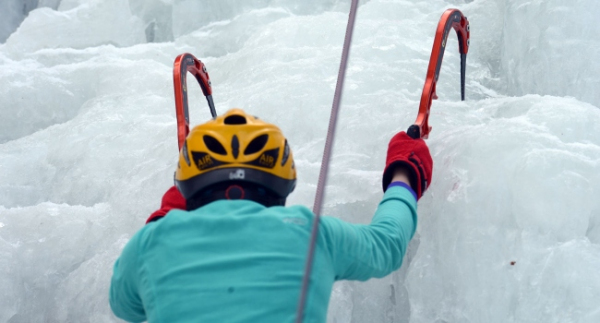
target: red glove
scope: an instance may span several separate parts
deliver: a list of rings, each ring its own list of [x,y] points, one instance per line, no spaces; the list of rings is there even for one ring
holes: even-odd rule
[[[175,186],[171,186],[163,196],[161,204],[161,208],[150,215],[145,224],[158,220],[167,214],[172,209],[186,210],[186,200]]]
[[[423,139],[413,139],[407,135],[404,131],[396,134],[390,141],[387,154],[385,171],[384,169],[382,184],[385,192],[393,177],[395,167],[402,166],[409,170],[410,174],[410,183],[417,196],[417,201],[422,195],[431,183],[433,163],[429,150]]]

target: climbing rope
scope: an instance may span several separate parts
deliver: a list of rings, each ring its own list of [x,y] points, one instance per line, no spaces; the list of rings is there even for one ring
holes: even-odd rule
[[[296,323],[302,322],[314,256],[314,252],[317,239],[321,211],[323,202],[324,192],[333,144],[338,112],[342,96],[343,86],[354,26],[355,19],[358,5],[358,0],[352,0],[345,36],[341,61],[339,69],[334,98],[329,123],[317,188],[315,199],[313,207],[314,218],[311,233],[307,258],[306,262],[297,312]]]

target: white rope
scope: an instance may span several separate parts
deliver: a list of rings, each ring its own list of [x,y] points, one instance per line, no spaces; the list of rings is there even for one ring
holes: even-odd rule
[[[307,258],[298,307],[296,319],[295,323],[301,323],[303,318],[304,311],[314,256],[314,251],[317,239],[320,216],[323,200],[324,192],[333,144],[338,112],[342,96],[343,86],[354,26],[358,4],[358,0],[352,0],[345,37],[342,56],[341,60],[335,92],[324,151],[315,199],[313,209],[314,216]]]

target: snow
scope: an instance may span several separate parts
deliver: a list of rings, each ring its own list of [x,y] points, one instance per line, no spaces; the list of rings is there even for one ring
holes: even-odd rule
[[[419,203],[419,228],[400,270],[381,280],[336,283],[330,306],[328,322],[600,322],[600,136],[600,68],[597,17],[600,11],[597,0],[446,0],[362,0],[358,14],[323,213],[362,223],[368,222],[381,196],[380,179],[387,143],[394,133],[410,126],[416,114],[437,22],[444,9],[457,6],[471,21],[471,43],[467,71],[467,101],[459,101],[459,58],[454,34],[450,36],[430,120],[433,129],[427,142],[434,158],[433,184]],[[312,206],[350,1],[251,0],[239,6],[234,0],[176,1],[63,0],[37,2],[39,8],[28,13],[1,10],[11,21],[9,38],[0,47],[0,290],[0,322],[117,322],[106,302],[112,266],[122,247],[158,206],[163,192],[171,185],[177,154],[171,63],[178,54],[189,51],[206,64],[212,80],[218,113],[237,106],[280,126],[288,138],[298,166],[299,184],[287,203]],[[200,123],[210,116],[199,88],[191,87],[192,124]],[[6,1],[0,6],[37,5],[27,1]]]

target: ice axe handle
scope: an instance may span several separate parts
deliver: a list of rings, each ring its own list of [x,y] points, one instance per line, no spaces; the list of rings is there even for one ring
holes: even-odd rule
[[[193,75],[199,84],[208,103],[212,117],[216,118],[216,112],[212,95],[211,82],[205,66],[199,59],[188,53],[184,53],[177,56],[174,62],[173,69],[173,73],[174,89],[177,121],[178,143],[180,151],[184,144],[186,138],[190,130],[189,119],[187,76],[188,72]]]

